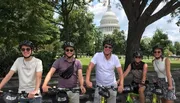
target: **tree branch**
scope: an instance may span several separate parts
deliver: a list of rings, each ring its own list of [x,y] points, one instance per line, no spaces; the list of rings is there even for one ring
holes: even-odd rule
[[[123,7],[129,21],[131,20],[131,16],[132,10],[131,12],[132,8],[132,0],[119,0],[121,3]],[[131,5],[130,6],[130,4],[131,4]]]
[[[139,13],[140,4],[141,0],[136,0],[134,4],[133,10],[134,10],[135,19],[139,17],[140,11]]]
[[[163,0],[153,0],[148,7],[144,12],[142,15],[141,20],[144,19],[145,19],[151,16],[152,14],[158,6],[162,1]]]
[[[142,3],[141,3],[139,12],[142,13],[139,15],[141,15],[147,4],[148,0],[142,0]]]
[[[165,5],[162,9],[153,15],[148,19],[147,24],[148,25],[154,22],[162,17],[167,15],[172,12],[179,7],[180,7],[180,2],[178,2],[175,4],[174,5],[175,1],[173,4],[173,0],[171,1]]]

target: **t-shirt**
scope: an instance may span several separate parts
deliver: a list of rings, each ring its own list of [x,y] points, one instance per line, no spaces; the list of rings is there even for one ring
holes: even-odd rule
[[[62,73],[64,71],[70,66],[71,66],[74,60],[76,60],[74,64],[74,71],[73,75],[68,79],[65,79],[60,76],[59,75],[58,82],[58,87],[65,88],[73,88],[78,86],[78,70],[83,68],[82,67],[82,66],[80,61],[76,59],[75,58],[72,62],[68,62],[65,57],[62,57],[58,59],[53,63],[52,67],[54,67],[58,73]]]
[[[24,57],[19,57],[19,59],[18,57],[11,68],[11,70],[16,71],[14,72],[18,72],[19,84],[19,94],[22,91],[24,91],[28,93],[34,90],[36,86],[36,72],[42,72],[43,70],[42,61],[40,59],[33,57],[32,58],[30,61],[26,61],[25,62]]]
[[[118,57],[114,54],[111,55],[110,59],[107,60],[105,57],[103,52],[98,52],[100,53],[96,53],[91,60],[92,63],[95,64],[96,76],[96,83],[97,85],[110,86],[115,86],[117,84],[116,81],[114,69],[120,67],[121,67],[120,61],[119,61]]]

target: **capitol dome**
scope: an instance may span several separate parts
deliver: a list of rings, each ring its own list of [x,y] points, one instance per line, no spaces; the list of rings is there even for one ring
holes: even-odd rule
[[[108,8],[106,12],[103,16],[100,22],[100,26],[99,27],[100,31],[104,34],[113,34],[111,33],[115,30],[114,29],[120,30],[119,22],[117,18],[117,17],[114,12],[111,11],[111,8],[109,4],[108,7]]]

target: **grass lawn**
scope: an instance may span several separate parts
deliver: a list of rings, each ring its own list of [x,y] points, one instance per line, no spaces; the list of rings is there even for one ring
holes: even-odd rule
[[[171,63],[171,70],[178,70],[176,69],[180,70],[180,58],[179,60],[177,59],[172,59],[174,58],[170,59]],[[88,65],[89,65],[89,63],[91,59],[92,58],[77,58],[82,62],[83,68],[83,69],[84,74],[86,70]],[[153,71],[152,60],[153,59],[143,59],[144,62],[148,64],[148,69],[149,71]],[[121,64],[124,69],[124,64],[125,60],[124,59],[120,59]]]

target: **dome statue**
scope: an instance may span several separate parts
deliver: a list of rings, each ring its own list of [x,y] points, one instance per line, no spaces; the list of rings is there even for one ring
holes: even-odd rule
[[[114,30],[115,29],[120,30],[119,22],[117,18],[117,17],[113,11],[112,13],[111,7],[109,2],[108,4],[108,8],[106,12],[103,16],[100,22],[100,24],[99,28],[102,33],[106,35],[108,34],[112,34]]]

